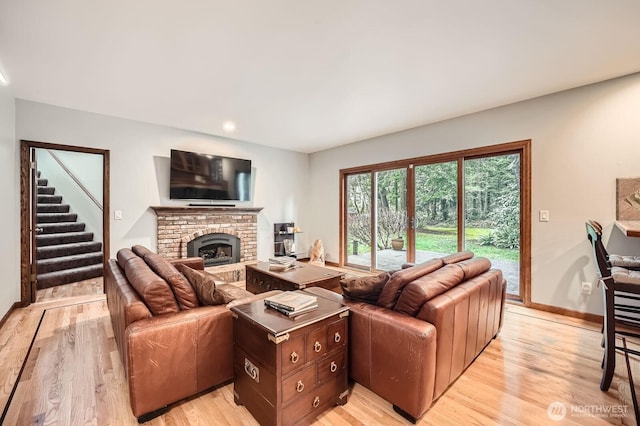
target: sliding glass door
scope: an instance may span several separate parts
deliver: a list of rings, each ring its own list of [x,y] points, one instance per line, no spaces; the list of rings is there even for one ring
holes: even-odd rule
[[[464,198],[464,248],[489,259],[494,267],[502,270],[507,282],[507,293],[516,297],[520,295],[520,253],[521,181],[520,154],[505,154],[464,160]]]
[[[415,211],[413,223],[415,232],[415,262],[421,263],[433,258],[438,258],[458,250],[458,185],[457,160],[439,163],[415,166],[415,183],[414,187]]]
[[[407,260],[406,242],[407,238],[407,212],[406,203],[407,197],[406,186],[407,176],[406,169],[394,169],[390,170],[349,175],[346,180],[346,199],[347,203],[346,228],[346,241],[345,246],[347,259],[346,264],[353,266],[381,270],[392,270],[399,269]]]
[[[530,160],[524,161],[524,155],[529,152],[529,142],[500,145],[494,150],[490,147],[365,167],[341,172],[343,185],[343,222],[347,225],[341,229],[343,237],[341,258],[344,265],[374,270],[391,271],[399,269],[405,261],[420,263],[458,251],[467,250],[491,260],[493,267],[501,269],[507,281],[507,292],[512,297],[528,301],[528,292],[524,292],[523,267],[529,268],[530,256],[530,206],[530,171]]]
[[[376,269],[387,271],[400,269],[402,265],[407,262],[407,210],[406,206],[407,196],[406,188],[407,172],[405,168],[382,171],[374,173],[375,181],[376,206],[375,213],[375,245],[376,249],[375,264]]]

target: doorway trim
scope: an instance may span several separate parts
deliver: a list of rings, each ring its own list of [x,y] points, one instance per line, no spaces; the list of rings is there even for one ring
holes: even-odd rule
[[[20,247],[21,295],[20,306],[24,307],[35,301],[35,288],[31,285],[30,274],[30,260],[31,228],[30,205],[31,201],[30,170],[30,151],[34,148],[50,149],[102,155],[103,161],[103,216],[102,220],[103,234],[103,268],[106,264],[110,251],[110,214],[110,187],[109,183],[110,169],[110,150],[66,145],[44,142],[20,140],[20,188],[21,192],[20,199]]]

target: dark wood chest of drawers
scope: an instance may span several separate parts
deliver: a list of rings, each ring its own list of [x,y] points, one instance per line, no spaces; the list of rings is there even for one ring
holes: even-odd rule
[[[348,307],[332,301],[318,298],[319,305],[318,309],[294,318],[289,318],[265,306],[262,300],[233,307],[234,321],[234,398],[236,403],[245,406],[261,425],[288,425],[311,422],[321,413],[332,406],[346,404],[348,395],[347,366]]]

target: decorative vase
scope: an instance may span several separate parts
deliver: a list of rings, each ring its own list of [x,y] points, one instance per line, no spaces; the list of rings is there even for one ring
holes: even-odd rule
[[[404,245],[404,239],[402,238],[396,238],[391,240],[391,244],[393,249],[398,251],[403,249]]]

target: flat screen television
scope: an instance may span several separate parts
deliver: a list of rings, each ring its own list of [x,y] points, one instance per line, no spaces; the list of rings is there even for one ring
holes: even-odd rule
[[[251,161],[247,160],[207,154],[203,154],[172,149],[170,161],[170,199],[209,200],[221,200],[250,201],[251,167]]]

